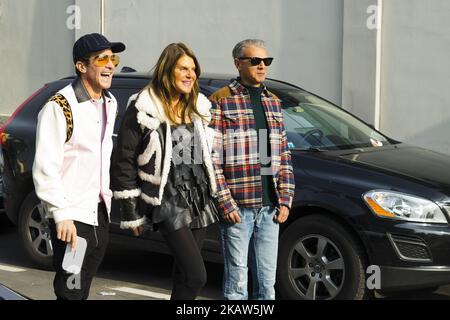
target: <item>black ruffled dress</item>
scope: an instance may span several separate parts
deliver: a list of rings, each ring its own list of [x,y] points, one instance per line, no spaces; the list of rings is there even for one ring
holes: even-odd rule
[[[161,205],[154,208],[152,214],[152,221],[162,233],[169,233],[187,227],[193,229],[206,227],[214,223],[218,220],[217,210],[214,204],[205,166],[200,163],[202,158],[200,148],[194,148],[194,127],[192,123],[186,125],[172,126],[173,146],[171,167],[166,185],[164,191]],[[184,154],[188,151],[188,155]]]

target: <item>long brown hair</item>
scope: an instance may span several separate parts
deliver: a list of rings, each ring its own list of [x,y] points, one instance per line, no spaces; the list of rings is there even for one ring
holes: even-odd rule
[[[200,89],[199,90],[198,79],[200,77],[201,71],[199,63],[192,50],[182,43],[172,43],[164,49],[153,70],[153,76],[151,82],[151,87],[156,95],[162,103],[166,116],[174,123],[176,123],[174,115],[171,108],[171,94],[176,91],[175,80],[173,74],[178,61],[182,56],[186,55],[193,59],[196,67],[195,70],[197,77],[192,90],[189,94],[180,94],[180,104],[182,108],[182,121],[186,121],[186,115],[190,117],[191,113],[193,112],[202,117],[198,110],[196,105]]]

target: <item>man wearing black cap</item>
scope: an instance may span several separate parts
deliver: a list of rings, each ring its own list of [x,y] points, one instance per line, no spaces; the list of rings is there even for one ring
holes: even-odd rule
[[[109,187],[109,175],[110,159],[113,146],[112,137],[117,108],[117,102],[113,95],[106,90],[110,88],[115,69],[119,63],[119,57],[115,54],[125,50],[124,43],[111,43],[102,35],[95,33],[82,36],[73,46],[73,60],[78,77],[69,85],[52,97],[39,113],[36,140],[36,151],[33,169],[33,177],[36,193],[42,202],[49,220],[54,257],[53,262],[56,273],[54,281],[54,288],[57,298],[61,300],[84,300],[88,298],[92,280],[103,258],[107,245],[112,192]],[[69,243],[72,250],[77,249],[78,237],[83,238],[87,243],[80,274],[72,274],[70,268],[63,269],[63,263],[66,247]]]

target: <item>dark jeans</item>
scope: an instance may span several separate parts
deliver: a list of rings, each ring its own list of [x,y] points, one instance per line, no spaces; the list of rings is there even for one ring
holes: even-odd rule
[[[92,280],[96,273],[103,259],[109,239],[109,223],[105,203],[100,203],[98,209],[98,220],[99,226],[94,226],[74,221],[77,231],[77,235],[87,240],[87,247],[80,275],[73,275],[63,270],[62,265],[67,243],[57,239],[56,226],[53,219],[50,220],[50,227],[51,237],[54,255],[53,259],[53,263],[56,273],[54,280],[54,290],[58,300],[85,300],[88,298]]]
[[[162,233],[170,249],[175,260],[172,273],[173,281],[173,286],[171,300],[194,300],[199,294],[201,290],[205,285],[207,280],[207,274],[201,252],[202,245],[206,234],[206,228],[192,229],[186,227],[176,231],[167,233],[162,231]]]

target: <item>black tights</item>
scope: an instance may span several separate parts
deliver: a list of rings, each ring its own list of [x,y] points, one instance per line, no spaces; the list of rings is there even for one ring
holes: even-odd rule
[[[186,227],[173,232],[163,234],[169,248],[175,260],[173,268],[173,286],[171,300],[194,300],[199,294],[201,290],[205,285],[207,280],[207,275],[203,259],[201,255],[201,250],[206,232],[206,228],[196,229],[190,229]]]

